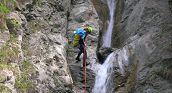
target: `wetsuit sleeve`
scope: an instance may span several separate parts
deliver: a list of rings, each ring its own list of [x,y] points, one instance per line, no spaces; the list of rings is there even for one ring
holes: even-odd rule
[[[86,37],[85,33],[84,33],[81,38],[84,40],[85,40],[85,35]]]
[[[84,43],[87,36],[87,33],[84,33],[81,38],[80,43],[81,44],[85,45],[85,43]]]
[[[87,35],[86,31],[83,31],[82,39],[85,40],[85,39]]]

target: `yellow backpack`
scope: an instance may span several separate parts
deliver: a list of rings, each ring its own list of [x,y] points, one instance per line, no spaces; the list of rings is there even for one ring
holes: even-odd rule
[[[75,47],[79,46],[79,44],[80,36],[77,34],[75,34],[72,42],[72,45]]]

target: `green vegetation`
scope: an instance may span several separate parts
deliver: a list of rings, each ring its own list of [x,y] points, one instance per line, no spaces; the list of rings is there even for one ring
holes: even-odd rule
[[[11,11],[6,7],[8,6],[3,5],[5,4],[0,3],[0,13],[6,14],[4,13],[9,13]]]
[[[11,90],[7,87],[1,84],[0,85],[0,93],[11,93]]]
[[[2,4],[7,7],[9,8],[7,9],[13,10],[14,8],[15,6],[16,8],[16,0],[1,0],[1,4]]]
[[[13,32],[10,33],[10,38],[8,42],[6,43],[17,43],[17,35]]]
[[[13,43],[16,43],[17,39],[16,41],[16,36],[14,34],[10,34],[10,38],[7,42],[0,50],[0,63],[6,63],[4,64],[10,63],[10,62],[15,60],[18,59],[18,54],[19,52],[17,48],[19,48],[17,46],[13,46]]]
[[[5,4],[0,3],[0,29],[5,29],[3,28],[7,29],[5,18],[5,14],[10,12],[10,10],[6,7],[8,6],[3,5]]]
[[[11,26],[12,25],[15,27],[19,27],[21,25],[20,22],[19,22],[15,19],[10,19]]]
[[[27,62],[26,60],[22,62],[22,66],[21,70],[23,73],[24,74],[35,74],[36,72],[34,65],[32,65],[28,60]]]
[[[13,47],[13,48],[9,46],[4,46],[4,47],[0,49],[0,62],[7,63],[10,61],[12,61],[12,60],[17,58],[18,52],[18,50],[17,49]]]
[[[11,11],[14,10],[15,6],[16,8],[16,0],[1,0],[0,5],[0,29],[7,29],[6,22],[6,17],[5,19],[6,16],[5,15]]]
[[[37,32],[41,30],[41,24],[42,24],[41,20],[36,20],[28,22],[28,26],[33,33]]]
[[[21,75],[18,75],[15,81],[16,81],[15,85],[17,89],[18,92],[20,93],[24,93],[28,92],[28,91],[33,89],[34,87],[34,83],[31,79],[30,81],[31,76],[36,75],[36,71],[34,67],[30,62],[25,60],[25,61],[22,62],[21,67],[21,71],[22,71]]]
[[[16,32],[16,28],[18,28],[21,24],[22,23],[18,20],[14,18],[10,18],[12,19],[6,19],[6,23],[8,28],[10,31],[11,33],[12,31],[14,35],[14,32],[16,35],[17,30]]]
[[[6,65],[8,64],[1,63],[0,66],[0,70],[4,69],[8,68],[6,69],[11,68],[11,65]]]
[[[30,89],[34,87],[34,85],[32,81],[28,79],[28,76],[22,74],[19,78],[19,75],[16,79],[15,85],[17,89],[18,92],[21,93],[25,93]]]
[[[18,47],[13,44],[17,42],[16,37],[14,34],[10,34],[10,38],[2,48],[0,48],[0,70],[5,69],[7,69],[13,71],[14,74],[17,74],[18,73],[18,69],[17,68],[12,66],[10,63],[17,61],[18,57],[18,52],[19,54]]]

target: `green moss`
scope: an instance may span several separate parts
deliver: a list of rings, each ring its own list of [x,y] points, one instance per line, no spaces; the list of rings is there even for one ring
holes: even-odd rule
[[[10,89],[7,87],[1,84],[0,85],[0,93],[12,93]]]
[[[41,26],[40,26],[42,22],[39,20],[34,21],[36,20],[28,22],[28,26],[32,32],[33,33],[37,32],[41,30]]]
[[[15,26],[15,27],[19,27],[21,25],[20,22],[19,22],[15,19],[9,19],[11,20],[11,24]]]
[[[15,33],[11,32],[10,34],[10,38],[8,42],[9,43],[17,43],[17,35]]]
[[[22,74],[21,76],[17,76],[16,81],[15,79],[16,83],[15,81],[15,87],[16,87],[18,92],[21,93],[27,93],[25,92],[30,91],[28,90],[34,87],[33,81],[32,83],[31,79],[30,81],[27,75]]]
[[[5,69],[11,68],[11,65],[9,65],[1,63],[0,66],[0,70]]]
[[[0,3],[0,13],[6,14],[4,13],[9,13],[11,11],[6,7],[8,6],[3,5],[5,4]]]
[[[0,62],[3,63],[7,63],[16,59],[18,59],[18,55],[19,51],[18,51],[17,47],[12,46],[13,43],[16,43],[16,39],[14,35],[12,34],[10,35],[10,39],[11,40],[7,41],[6,45],[3,46],[0,50]]]
[[[32,78],[30,77],[36,74],[36,71],[34,67],[30,62],[25,60],[25,62],[24,60],[21,64],[21,71],[22,71],[21,75],[18,75],[15,81],[17,81],[15,83],[15,87],[16,87],[18,92],[21,93],[23,93],[28,92],[28,91],[33,89],[35,85],[33,81],[29,78]]]
[[[18,50],[16,48],[12,48],[12,47],[5,45],[7,46],[5,46],[1,49],[0,50],[0,62],[5,63],[7,63],[14,60],[14,59],[18,58]]]
[[[17,32],[15,28],[19,28],[17,27],[21,26],[21,23],[17,20],[13,18],[11,19],[6,19],[8,30],[9,28],[10,32]]]
[[[24,74],[35,74],[36,72],[34,65],[33,65],[28,61],[26,60],[22,62],[22,68],[21,69]]]
[[[1,3],[8,8],[9,12],[14,10],[14,9],[17,5],[17,4],[16,0],[1,0]]]
[[[12,62],[18,59],[18,53],[19,55],[18,47],[13,44],[17,43],[17,40],[15,35],[14,34],[10,34],[10,38],[2,48],[0,48],[0,69],[9,69],[13,71],[17,72],[16,69],[15,69],[9,64]]]

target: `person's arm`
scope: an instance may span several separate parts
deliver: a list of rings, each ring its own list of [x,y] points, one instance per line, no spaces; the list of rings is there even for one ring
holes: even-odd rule
[[[83,33],[85,34],[82,36],[83,43],[85,47],[86,46],[85,39],[86,41],[87,33]]]
[[[71,41],[72,39],[72,42],[76,33],[76,31],[74,31],[72,37]]]

